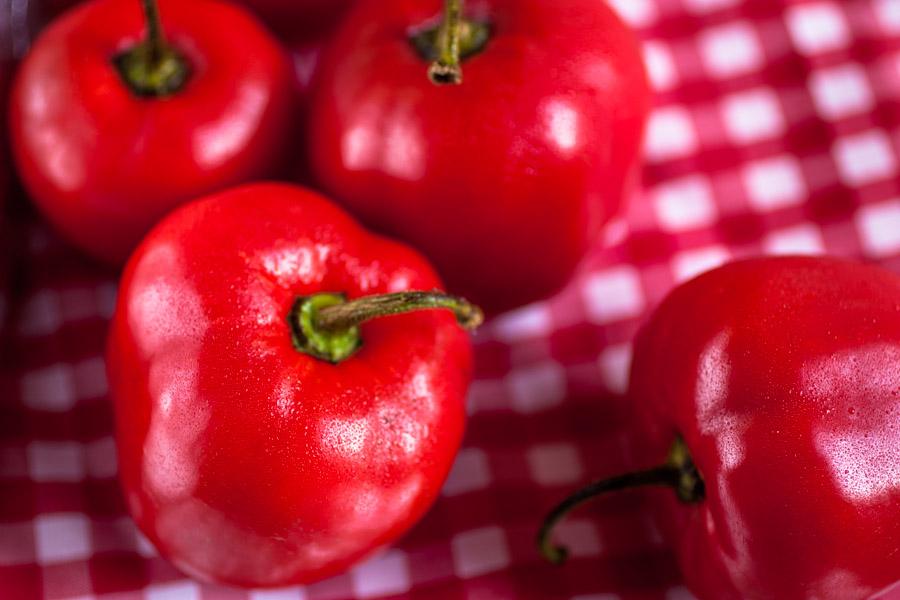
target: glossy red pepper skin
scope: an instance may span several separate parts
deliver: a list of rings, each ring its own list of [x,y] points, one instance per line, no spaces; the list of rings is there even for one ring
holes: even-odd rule
[[[292,105],[291,68],[285,52],[255,19],[238,7],[211,0],[160,0],[159,9],[168,42],[187,57],[193,71],[185,86],[167,99],[139,98],[129,89],[112,63],[113,56],[143,40],[144,20],[139,2],[128,0],[93,0],[69,11],[44,31],[20,67],[12,94],[10,121],[15,158],[27,191],[51,221],[70,240],[92,255],[112,264],[122,264],[144,234],[172,208],[192,198],[249,180],[267,176],[283,162],[289,139]]]
[[[662,492],[665,519],[688,586],[700,599],[863,599],[900,579],[900,277],[883,269],[825,258],[768,258],[735,263],[708,273],[672,292],[636,339],[631,394],[644,409],[650,454],[663,457],[677,435],[682,436],[705,483],[706,498],[697,504],[680,504],[671,491]]]
[[[316,181],[369,224],[412,243],[435,263],[450,288],[494,313],[551,295],[561,288],[621,203],[627,183],[636,165],[650,95],[636,38],[604,3],[596,0],[469,0],[464,14],[473,20],[490,22],[492,34],[485,48],[462,63],[464,82],[457,86],[434,86],[426,76],[428,64],[412,47],[409,34],[439,21],[441,0],[363,0],[347,15],[324,57],[312,100],[309,150]]]
[[[446,311],[427,311],[377,319],[362,326],[362,347],[337,366],[296,351],[286,319],[296,298],[320,291],[347,293],[350,297],[411,289],[429,290],[442,285],[426,261],[407,247],[367,233],[342,211],[312,192],[277,184],[257,184],[218,194],[176,210],[149,234],[129,262],[123,278],[108,347],[110,385],[115,404],[120,471],[128,508],[143,532],[174,565],[192,576],[243,586],[267,586],[309,582],[333,575],[396,539],[421,517],[438,493],[460,443],[464,425],[464,400],[472,362],[469,339]]]

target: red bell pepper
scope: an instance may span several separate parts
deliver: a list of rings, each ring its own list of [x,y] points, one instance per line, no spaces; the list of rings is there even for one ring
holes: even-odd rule
[[[900,580],[900,277],[884,269],[826,258],[767,258],[735,263],[708,273],[673,291],[636,338],[630,393],[641,411],[647,456],[669,457],[661,467],[596,483],[559,506],[549,517],[541,534],[541,549],[554,561],[563,555],[549,543],[550,528],[572,507],[597,494],[640,484],[673,487],[676,493],[661,494],[663,524],[677,555],[688,586],[699,598],[711,600],[789,598],[863,600]]]
[[[143,532],[170,561],[188,574],[225,583],[254,587],[310,582],[338,573],[401,535],[417,521],[436,498],[461,442],[472,359],[468,336],[446,311],[400,312],[448,307],[467,328],[480,322],[481,311],[463,301],[431,290],[442,285],[426,261],[409,248],[365,232],[343,212],[314,193],[282,185],[257,184],[219,194],[177,209],[150,233],[129,262],[122,281],[108,346],[109,379],[115,407],[120,474],[129,510]]]
[[[621,205],[627,184],[636,169],[650,96],[637,38],[601,0],[490,0],[447,0],[443,18],[440,0],[363,0],[347,15],[323,57],[312,99],[308,151],[316,181],[370,225],[409,242],[433,260],[450,287],[494,313],[549,296],[561,288]]]
[[[112,264],[122,264],[146,232],[172,208],[191,199],[239,183],[272,175],[284,160],[292,130],[292,74],[286,53],[257,20],[236,6],[214,0],[160,0],[158,14],[155,0],[143,0],[145,16],[136,0],[92,0],[70,10],[45,29],[21,65],[11,94],[10,121],[14,157],[27,191],[47,217],[72,242],[94,256]]]

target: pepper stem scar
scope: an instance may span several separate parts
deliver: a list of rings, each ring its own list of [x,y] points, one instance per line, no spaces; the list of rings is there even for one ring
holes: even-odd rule
[[[116,56],[113,62],[123,80],[136,95],[144,97],[164,97],[172,95],[182,88],[190,74],[189,62],[166,41],[162,27],[156,0],[141,0],[147,31],[146,38],[140,43]]]
[[[338,363],[349,357],[360,345],[359,325],[374,318],[422,310],[446,309],[452,311],[461,327],[468,330],[474,330],[484,321],[484,315],[480,308],[463,299],[437,291],[409,291],[362,297],[348,301],[343,294],[331,293],[320,293],[296,299],[288,318],[295,348],[302,352],[333,363]]]
[[[545,559],[554,564],[562,564],[566,559],[568,554],[566,549],[552,543],[551,536],[554,527],[574,509],[591,499],[610,492],[639,487],[654,486],[664,486],[674,488],[680,500],[686,503],[700,502],[705,496],[705,488],[703,480],[696,468],[683,440],[679,437],[673,445],[666,464],[643,471],[621,475],[594,482],[579,490],[567,498],[548,513],[538,533],[537,540],[539,551]]]

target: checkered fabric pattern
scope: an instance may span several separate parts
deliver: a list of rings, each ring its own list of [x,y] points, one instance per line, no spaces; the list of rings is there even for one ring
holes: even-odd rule
[[[900,272],[900,0],[614,0],[615,7],[642,34],[647,65],[657,94],[657,106],[649,125],[642,190],[568,288],[552,300],[497,318],[476,335],[477,377],[470,395],[470,423],[464,446],[438,503],[423,521],[393,549],[341,576],[308,587],[269,591],[242,591],[193,582],[157,556],[128,518],[119,492],[102,351],[116,292],[115,277],[66,247],[34,217],[22,217],[15,246],[20,265],[10,301],[0,378],[0,599],[313,600],[364,598],[442,599],[569,598],[580,600],[689,599],[672,556],[646,514],[647,503],[637,492],[604,499],[565,522],[558,533],[574,555],[563,569],[542,564],[532,544],[542,514],[578,484],[628,468],[636,441],[628,434],[626,388],[632,338],[642,319],[675,284],[733,258],[764,253],[823,253],[874,260]],[[896,588],[881,597],[900,598]]]

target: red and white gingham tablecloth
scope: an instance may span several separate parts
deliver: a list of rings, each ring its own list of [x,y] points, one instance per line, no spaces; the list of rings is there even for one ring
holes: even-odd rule
[[[580,483],[628,468],[635,441],[628,434],[625,392],[632,337],[644,316],[675,284],[732,258],[763,253],[823,253],[874,260],[900,272],[900,0],[615,0],[616,8],[640,31],[658,102],[647,135],[643,189],[569,287],[555,299],[494,320],[476,336],[477,374],[469,402],[471,418],[464,446],[439,502],[422,522],[394,548],[342,576],[310,586],[273,591],[244,591],[197,583],[180,574],[156,554],[127,517],[118,486],[103,357],[104,339],[116,292],[115,276],[68,249],[34,216],[21,217],[13,241],[18,262],[10,299],[0,376],[0,599],[290,600],[571,598],[580,600],[689,599],[675,563],[646,514],[647,502],[636,492],[603,500],[573,516],[559,531],[575,555],[563,569],[543,564],[532,546],[542,513]],[[900,589],[883,596],[900,599]]]

